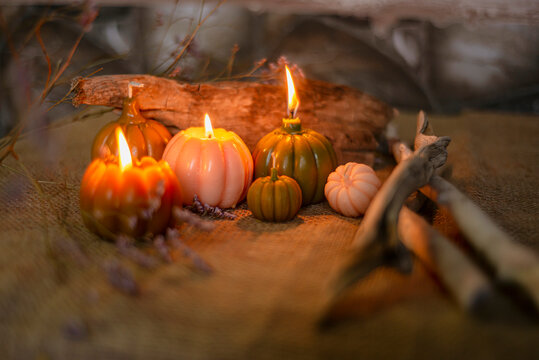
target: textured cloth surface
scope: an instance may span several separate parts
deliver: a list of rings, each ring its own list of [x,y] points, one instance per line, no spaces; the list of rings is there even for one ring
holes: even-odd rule
[[[91,140],[100,127],[116,115],[105,115],[100,118],[77,122],[20,140],[15,148],[20,158],[43,192],[38,192],[16,160],[8,159],[0,168],[0,356],[5,359],[224,359],[326,358],[471,359],[538,359],[539,327],[526,324],[479,320],[461,312],[435,278],[416,261],[411,275],[401,275],[390,269],[377,270],[355,287],[339,309],[339,316],[346,320],[325,331],[319,331],[316,325],[327,304],[331,282],[350,249],[351,241],[361,220],[338,216],[324,203],[303,208],[295,220],[284,224],[263,223],[253,218],[244,205],[234,211],[239,216],[235,221],[215,220],[218,228],[209,234],[185,225],[181,230],[182,238],[215,269],[213,274],[205,275],[193,270],[184,258],[147,271],[118,255],[115,245],[101,240],[83,227],[78,204],[79,181],[89,161]],[[453,170],[452,182],[465,192],[518,241],[539,252],[538,219],[539,159],[539,119],[534,117],[472,113],[452,117],[434,116],[430,119],[437,134],[451,136],[453,140],[449,148],[449,161]],[[128,296],[110,286],[103,268],[106,262],[115,257],[134,272],[141,290],[139,297]],[[394,120],[403,139],[412,139],[415,128],[415,116],[404,114]],[[436,211],[433,217],[437,228],[454,237],[457,231],[448,215]],[[389,172],[388,167],[376,170],[383,180]],[[83,257],[72,247],[74,242],[83,250]]]

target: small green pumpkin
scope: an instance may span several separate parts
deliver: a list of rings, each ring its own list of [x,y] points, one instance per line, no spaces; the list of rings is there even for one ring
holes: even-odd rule
[[[125,98],[122,113],[117,120],[105,125],[98,133],[94,139],[92,147],[92,159],[101,158],[106,158],[111,155],[118,156],[117,140],[115,133],[117,127],[120,127],[125,136],[133,157],[139,160],[145,156],[149,156],[157,160],[160,160],[167,144],[171,137],[170,133],[165,126],[156,121],[144,118],[140,113],[138,103],[136,98]]]
[[[324,199],[324,188],[328,175],[337,167],[337,160],[335,152],[329,140],[321,134],[313,130],[307,129],[302,129],[300,119],[283,119],[282,127],[264,136],[257,144],[253,152],[255,179],[260,177],[269,175],[272,162],[272,154],[275,154],[275,165],[279,173],[293,178],[299,183],[302,193],[303,205],[318,203]]]
[[[247,198],[248,206],[255,218],[265,221],[280,222],[291,220],[297,213],[301,207],[302,199],[302,195],[301,188],[295,180],[287,176],[277,176],[277,169],[271,168],[271,176],[261,177],[254,181],[248,191]]]

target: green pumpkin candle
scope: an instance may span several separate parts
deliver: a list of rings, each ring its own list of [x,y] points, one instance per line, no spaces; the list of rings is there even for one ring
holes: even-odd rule
[[[159,161],[167,144],[171,137],[170,133],[165,126],[156,121],[144,118],[140,113],[137,98],[132,96],[132,86],[142,86],[135,83],[129,83],[128,88],[128,96],[124,101],[122,114],[117,120],[105,125],[98,133],[94,139],[92,147],[92,159],[101,158],[106,158],[111,155],[118,156],[118,150],[116,136],[116,129],[119,127],[125,135],[131,151],[132,157],[139,160],[146,155]]]
[[[301,189],[295,180],[287,176],[277,176],[277,168],[272,168],[270,176],[258,178],[250,187],[248,191],[247,198],[248,206],[255,218],[265,221],[281,222],[293,219],[301,207],[302,199],[302,194]]]
[[[274,154],[276,162],[275,166],[279,173],[295,179],[300,185],[302,192],[303,206],[324,200],[324,188],[328,175],[337,167],[337,160],[335,152],[331,144],[327,138],[314,130],[302,128],[300,119],[295,117],[299,104],[289,70],[286,68],[288,91],[288,118],[283,119],[281,127],[266,135],[258,142],[253,152],[255,179],[261,177],[270,175],[271,161],[272,154]]]

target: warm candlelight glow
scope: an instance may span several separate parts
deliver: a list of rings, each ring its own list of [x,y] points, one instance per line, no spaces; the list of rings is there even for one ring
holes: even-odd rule
[[[118,144],[119,164],[122,171],[126,169],[127,167],[132,166],[132,159],[129,147],[126,140],[124,135],[120,127],[117,127],[116,132]]]
[[[195,194],[202,203],[223,208],[234,207],[245,197],[252,180],[253,170],[253,161],[250,151],[240,137],[233,132],[220,128],[213,129],[209,116],[205,113],[205,126],[191,127],[177,133],[169,142],[163,154],[163,158],[175,173],[181,185],[184,204],[192,205]]]
[[[205,134],[207,138],[213,138],[215,137],[212,126],[211,121],[207,113],[205,115]]]
[[[285,66],[287,80],[288,92],[288,115],[294,118],[296,117],[296,113],[299,106],[299,100],[296,94],[294,85],[291,74],[289,70],[288,66]]]

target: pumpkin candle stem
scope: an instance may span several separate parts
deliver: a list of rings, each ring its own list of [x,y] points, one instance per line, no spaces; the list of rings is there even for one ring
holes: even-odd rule
[[[139,83],[134,81],[130,81],[128,84],[128,98],[130,98],[130,100],[133,96],[133,87],[144,87],[144,84]]]
[[[287,132],[290,133],[296,133],[302,131],[301,122],[299,118],[284,118],[282,124],[282,129]]]
[[[271,181],[273,181],[273,182],[278,180],[278,173],[276,168],[274,167],[272,167],[271,172]]]

